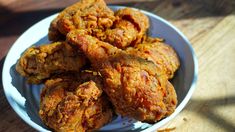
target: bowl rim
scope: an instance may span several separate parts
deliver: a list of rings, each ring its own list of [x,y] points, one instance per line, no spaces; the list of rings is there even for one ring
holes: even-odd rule
[[[110,5],[108,6],[111,8],[117,8],[121,9],[122,8],[126,8],[126,7],[138,10],[151,17],[160,21],[161,21],[174,30],[181,36],[186,43],[186,44],[189,48],[192,55],[194,65],[193,77],[193,81],[192,79],[191,85],[188,92],[182,101],[176,108],[174,112],[169,116],[158,122],[154,124],[150,127],[146,129],[141,131],[142,132],[150,132],[156,130],[171,120],[182,111],[182,110],[186,105],[190,99],[196,87],[196,83],[198,79],[198,61],[196,55],[192,46],[190,42],[187,38],[182,32],[169,22],[168,21],[153,13],[143,10],[131,7],[126,6]],[[18,116],[22,119],[30,126],[35,129],[39,131],[43,131],[50,132],[38,124],[37,124],[31,120],[28,120],[23,114],[16,106],[17,104],[14,102],[9,94],[9,91],[5,90],[7,89],[7,83],[6,85],[7,80],[5,79],[5,75],[7,75],[8,69],[7,65],[6,64],[7,60],[10,60],[9,55],[9,54],[12,50],[14,47],[15,43],[19,43],[18,42],[21,38],[35,27],[37,27],[37,25],[41,25],[42,23],[48,19],[56,17],[58,14],[59,13],[55,13],[41,20],[34,24],[24,32],[20,35],[20,36],[13,44],[9,50],[7,54],[3,65],[2,74],[2,81],[4,93],[6,97],[8,102]]]
[[[193,79],[192,81],[188,92],[180,104],[176,107],[175,111],[171,115],[156,123],[150,127],[140,132],[151,132],[157,130],[157,129],[165,124],[171,120],[179,114],[187,104],[192,96],[193,93],[196,87],[196,85],[198,78],[198,61],[194,50],[191,43],[190,42],[187,38],[181,31],[168,21],[161,17],[157,15],[150,12],[144,10],[140,10],[140,11],[144,13],[144,14],[161,21],[170,27],[178,33],[183,39],[186,43],[189,48],[190,52],[192,55],[193,62],[194,64]],[[116,6],[122,8],[125,6]],[[130,8],[132,8],[131,6]],[[135,9],[137,8],[133,8]],[[138,10],[140,9],[137,9]]]
[[[176,108],[174,112],[169,116],[154,124],[150,127],[146,129],[141,131],[142,132],[151,132],[156,130],[160,127],[164,125],[178,115],[183,109],[187,104],[192,96],[193,93],[196,87],[196,85],[198,78],[198,61],[194,50],[190,42],[187,38],[181,31],[168,21],[161,17],[153,13],[143,10],[131,7],[125,6],[109,6],[112,8],[126,8],[126,7],[141,11],[143,13],[148,16],[158,20],[161,21],[174,30],[179,34],[186,43],[186,44],[189,48],[190,52],[192,55],[192,57],[194,65],[193,70],[194,68],[193,75],[193,79],[192,81],[188,92],[182,101]]]

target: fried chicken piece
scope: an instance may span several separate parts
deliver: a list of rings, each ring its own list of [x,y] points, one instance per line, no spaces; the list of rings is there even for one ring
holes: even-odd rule
[[[38,47],[31,47],[27,49],[17,62],[16,67],[17,72],[21,74],[22,76],[26,77],[28,82],[33,84],[37,84],[42,82],[49,77],[54,74],[59,73],[73,71],[79,72],[82,66],[86,65],[86,60],[84,56],[78,50],[73,48],[69,45],[64,42],[55,42],[55,43],[44,45],[42,45]]]
[[[77,45],[82,52],[86,55],[93,65],[93,67],[99,71],[104,79],[105,86],[104,91],[106,92],[115,108],[116,112],[123,116],[127,116],[132,117],[138,120],[146,122],[151,123],[155,122],[163,118],[173,111],[177,103],[178,102],[173,103],[172,99],[177,100],[176,96],[168,97],[171,95],[176,95],[172,89],[167,90],[168,82],[167,77],[163,70],[152,62],[131,54],[126,53],[126,52],[115,47],[107,43],[98,40],[98,39],[88,35],[86,35],[84,31],[71,31],[67,36],[67,41],[71,44]]]
[[[128,46],[130,45],[134,45],[140,43],[147,30],[149,27],[149,18],[139,11],[131,8],[125,8],[119,10],[115,13],[116,19],[112,28],[113,29],[107,29],[104,34],[106,34],[104,36],[100,38],[102,40],[108,42],[113,45],[119,48],[124,49]]]
[[[110,102],[108,101],[106,96],[102,93],[102,80],[100,76],[89,73],[83,73],[79,76],[71,74],[67,75],[60,75],[51,79],[46,81],[45,86],[41,94],[40,107],[39,115],[45,124],[49,127],[56,131],[61,132],[72,132],[76,131],[79,132],[83,132],[97,130],[106,124],[111,121],[113,112],[110,106]]]
[[[65,36],[61,33],[60,32],[57,28],[57,22],[59,18],[58,17],[54,19],[51,23],[49,29],[48,36],[49,40],[56,42],[57,41],[64,41],[65,40]]]
[[[129,47],[126,51],[132,54],[134,54],[145,59],[152,61],[157,65],[161,66],[163,68],[169,79],[173,78],[175,71],[179,68],[180,64],[179,58],[178,57],[176,53],[172,47],[158,40],[151,39],[153,40],[146,41],[146,42],[141,44],[137,44],[133,49],[133,47]]]
[[[166,115],[168,116],[172,114],[174,111],[176,107],[177,102],[178,104],[177,97],[177,96],[173,85],[168,81],[166,85],[166,89],[167,93],[165,94],[168,96],[164,96],[164,100],[163,100],[166,105],[167,111]]]
[[[90,33],[95,34],[101,32],[102,32],[113,25],[113,21],[115,20],[114,12],[110,9],[107,6],[103,0],[81,0],[75,4],[68,7],[59,14],[51,24],[49,30],[49,40],[54,41],[55,41],[61,38],[61,34],[65,35],[70,31],[76,29],[85,29],[89,31]]]

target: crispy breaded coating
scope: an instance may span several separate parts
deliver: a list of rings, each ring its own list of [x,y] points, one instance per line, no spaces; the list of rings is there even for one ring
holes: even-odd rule
[[[176,53],[173,48],[166,44],[162,42],[158,41],[151,41],[154,43],[145,42],[147,43],[138,44],[134,47],[131,47],[126,50],[128,52],[132,54],[134,54],[145,59],[152,61],[157,65],[161,66],[167,75],[169,79],[173,78],[175,71],[179,68],[180,62],[178,57]]]
[[[55,42],[55,43],[43,45],[36,47],[31,47],[26,50],[17,62],[16,67],[17,72],[21,74],[22,76],[26,77],[28,82],[33,84],[37,84],[42,82],[54,74],[74,71],[79,72],[82,66],[86,65],[86,60],[85,56],[78,51],[79,50],[73,48],[69,45],[64,42]]]
[[[48,34],[49,40],[54,43],[29,48],[25,51],[16,64],[16,71],[25,77],[29,83],[35,84],[44,83],[40,96],[39,115],[43,123],[53,131],[64,132],[83,132],[96,131],[112,120],[114,112],[122,116],[126,116],[144,122],[151,123],[155,123],[172,114],[175,110],[178,102],[176,92],[169,79],[173,78],[175,71],[179,68],[180,64],[179,58],[172,47],[164,43],[163,39],[158,38],[154,38],[147,36],[147,31],[150,25],[148,16],[138,10],[131,8],[121,8],[114,13],[106,4],[103,0],[81,0],[76,3],[66,8],[51,22]]]
[[[166,85],[166,89],[167,93],[165,94],[168,96],[164,96],[164,100],[163,100],[166,105],[167,111],[166,115],[168,116],[172,114],[175,110],[176,109],[176,105],[178,102],[177,98],[177,94],[176,93],[173,85],[168,81],[168,83]]]
[[[54,19],[51,23],[49,29],[48,36],[49,40],[56,42],[57,41],[64,41],[65,40],[65,36],[61,33],[60,32],[57,27],[57,22],[59,18],[58,17]]]
[[[113,56],[103,63],[101,68],[99,70],[103,76],[105,76],[105,83],[108,87],[104,89],[111,100],[116,109],[117,113],[121,114],[123,116],[127,116],[132,117],[138,120],[151,123],[155,122],[161,119],[166,116],[167,110],[167,106],[163,100],[166,95],[166,87],[167,79],[162,70],[157,67],[153,63],[140,58],[133,55],[127,54],[122,54],[122,53]]]
[[[107,59],[109,55],[114,54],[121,51],[121,49],[118,49],[118,48],[106,43],[106,42],[101,41],[94,37],[90,35],[89,34],[86,30],[73,30],[67,34],[67,42],[73,45],[76,45],[76,43],[81,43],[81,48],[82,48],[84,53],[87,52],[89,52],[89,54],[85,54],[88,59],[92,62],[97,62],[97,60],[103,60]],[[96,51],[97,52],[92,52],[92,51]],[[96,56],[94,59],[93,56]],[[83,37],[84,35],[86,37]],[[81,35],[82,37],[80,37]]]
[[[76,29],[84,29],[88,30],[91,34],[95,34],[101,32],[102,32],[113,25],[113,21],[115,20],[114,12],[110,9],[107,7],[106,3],[102,0],[81,0],[75,4],[68,7],[59,14],[51,24],[50,28],[49,29],[49,40],[54,41],[58,40],[60,38],[60,34],[66,35],[69,31]]]
[[[132,46],[137,44],[141,42],[144,35],[149,27],[149,18],[139,11],[131,8],[125,8],[118,10],[115,14],[116,20],[114,23],[114,24],[111,29],[107,29],[104,33],[105,34],[102,38],[101,36],[101,40],[108,42],[113,45],[119,48],[124,49],[128,46],[132,45]]]
[[[96,130],[100,128],[112,120],[112,110],[106,96],[103,94],[102,89],[103,85],[101,76],[95,75],[89,73],[85,73],[78,77],[78,76],[73,74],[67,75],[60,75],[46,81],[45,86],[41,94],[40,107],[39,115],[45,124],[49,127],[56,131],[61,132],[83,132]]]
[[[111,45],[107,43],[100,41],[96,38],[88,35],[81,31],[71,31],[67,36],[67,40],[70,44],[77,45],[82,52],[86,55],[93,65],[93,67],[99,71],[104,79],[105,86],[104,91],[106,92],[115,108],[115,111],[123,116],[127,116],[132,117],[138,120],[151,123],[156,122],[161,119],[165,117],[168,113],[172,113],[173,108],[176,106],[177,102],[173,103],[169,100],[177,100],[176,96],[169,98],[169,94],[173,95],[174,90],[167,90],[168,83],[169,83],[166,75],[163,70],[152,62],[137,56],[134,54],[130,54]]]

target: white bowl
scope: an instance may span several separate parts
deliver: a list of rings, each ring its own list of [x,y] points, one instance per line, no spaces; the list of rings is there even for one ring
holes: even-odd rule
[[[197,79],[198,67],[196,56],[190,43],[187,39],[178,29],[162,18],[146,11],[141,11],[150,18],[150,24],[149,35],[156,37],[160,37],[165,39],[167,44],[171,45],[176,51],[179,56],[181,65],[179,69],[176,73],[174,79],[171,81],[173,84],[177,93],[178,99],[178,104],[176,109],[174,113],[168,117],[152,125],[129,119],[130,118],[122,118],[119,116],[115,118],[112,122],[100,129],[100,131],[136,131],[149,132],[155,130],[166,123],[173,118],[184,108],[186,104],[189,100],[194,90]],[[39,117],[38,112],[39,107],[40,91],[43,85],[28,85],[23,77],[20,76],[15,70],[15,65],[17,61],[20,57],[23,52],[29,47],[33,45],[37,45],[44,44],[49,42],[47,36],[49,25],[52,20],[58,15],[56,14],[44,19],[34,25],[21,35],[18,39],[13,45],[9,51],[6,57],[3,68],[2,79],[4,91],[8,101],[16,113],[27,123],[34,128],[39,131],[50,131],[42,122]],[[118,6],[110,6],[114,11],[124,7]]]

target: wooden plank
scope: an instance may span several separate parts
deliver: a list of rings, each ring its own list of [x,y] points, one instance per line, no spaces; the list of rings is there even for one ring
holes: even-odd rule
[[[193,45],[199,60],[199,77],[197,87],[193,95],[193,97],[185,109],[174,119],[169,123],[161,129],[167,128],[176,127],[175,131],[192,131],[190,130],[199,131],[235,131],[235,116],[231,113],[234,113],[235,109],[234,104],[235,106],[235,80],[234,82],[235,74],[234,70],[235,66],[235,36],[234,38],[235,30],[235,15],[231,14],[225,18],[214,28],[206,35],[197,40]]]

